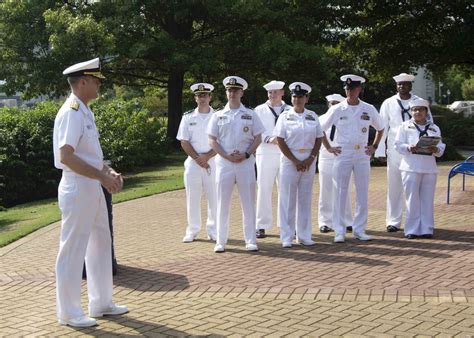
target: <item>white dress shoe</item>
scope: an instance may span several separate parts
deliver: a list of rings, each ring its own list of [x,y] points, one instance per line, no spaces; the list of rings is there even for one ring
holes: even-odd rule
[[[292,243],[290,242],[283,242],[282,245],[283,248],[290,248],[292,247]]]
[[[195,235],[190,234],[186,234],[183,238],[182,242],[185,243],[193,242],[197,236]]]
[[[370,241],[372,238],[364,232],[360,232],[360,233],[353,232],[353,234],[354,238],[355,238],[362,241]]]
[[[90,317],[95,317],[95,318],[99,317],[108,316],[113,316],[125,314],[129,312],[128,308],[125,306],[118,305],[114,304],[114,305],[107,309],[98,312],[90,311]]]
[[[214,252],[219,253],[221,253],[225,251],[225,249],[224,245],[220,244],[216,244],[214,248]]]
[[[306,241],[299,240],[299,244],[303,245],[304,246],[313,246],[317,243],[316,242],[312,240]]]
[[[68,325],[72,327],[89,327],[96,326],[97,324],[96,320],[92,318],[88,317],[84,315],[84,316],[66,320],[60,319],[57,321],[62,325]]]
[[[253,252],[258,251],[258,246],[256,244],[252,244],[248,243],[250,244],[246,244],[246,249],[247,251],[251,251]]]
[[[345,241],[345,237],[344,234],[340,234],[336,233],[334,238],[334,242],[337,243],[343,243]]]

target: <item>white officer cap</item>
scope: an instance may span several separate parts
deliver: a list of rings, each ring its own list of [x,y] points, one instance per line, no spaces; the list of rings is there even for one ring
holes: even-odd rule
[[[361,85],[363,82],[364,84],[366,80],[362,77],[357,75],[351,74],[347,74],[340,77],[340,80],[344,82],[344,89],[351,89]]]
[[[285,83],[286,82],[273,80],[263,86],[267,91],[276,90],[280,90],[284,88]]]
[[[208,83],[197,83],[192,85],[191,84],[190,88],[194,93],[195,95],[200,94],[206,93],[210,93],[214,90],[214,86]]]
[[[227,76],[223,81],[223,85],[224,85],[226,89],[231,88],[239,88],[245,90],[248,88],[248,83],[243,78],[236,76]]]
[[[429,106],[430,106],[428,101],[424,99],[420,98],[409,101],[409,105],[410,109],[414,107],[426,107],[429,111]]]
[[[334,102],[332,101],[341,102],[345,100],[345,99],[342,95],[338,94],[330,94],[332,95],[328,95],[324,98],[326,98],[327,102]]]
[[[415,76],[410,74],[405,73],[401,73],[401,74],[394,76],[393,78],[397,83],[400,82],[413,82],[415,78]]]
[[[312,90],[310,86],[305,83],[301,82],[294,82],[289,85],[289,87],[292,96],[303,96],[308,95],[311,91]]]
[[[105,79],[105,76],[101,73],[100,64],[100,58],[96,58],[91,60],[75,64],[67,68],[63,71],[63,75],[67,75],[69,77],[81,76],[86,75],[93,76],[100,79]]]

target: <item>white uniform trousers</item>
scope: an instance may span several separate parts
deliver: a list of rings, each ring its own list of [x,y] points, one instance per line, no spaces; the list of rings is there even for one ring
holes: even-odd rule
[[[279,198],[278,199],[279,204],[280,226],[280,238],[283,243],[292,243],[296,231],[296,236],[298,241],[309,242],[312,238],[311,210],[313,181],[315,174],[315,162],[314,160],[308,171],[302,172],[297,170],[295,165],[286,157],[281,154],[280,173]]]
[[[57,311],[58,320],[66,320],[76,318],[84,315],[81,305],[81,290],[82,274],[85,258],[87,277],[87,287],[89,299],[89,311],[102,311],[112,306],[112,290],[113,286],[112,273],[111,235],[109,228],[105,198],[100,183],[95,180],[69,172],[64,172],[58,189],[58,203],[62,213],[62,217],[59,252],[56,263]]]
[[[252,156],[240,163],[233,163],[217,155],[216,162],[217,209],[217,220],[216,224],[217,236],[216,244],[224,245],[228,242],[230,213],[232,192],[235,184],[237,184],[242,209],[244,238],[246,244],[256,244],[255,219],[255,191],[256,187],[255,170],[255,158]]]
[[[413,234],[414,235],[433,234],[434,222],[434,197],[437,178],[437,174],[427,174],[404,171],[402,171],[402,179],[406,197],[406,222],[404,230],[405,235]]]
[[[365,150],[363,146],[358,149],[354,149],[353,146],[342,146],[342,152],[334,160],[333,172],[334,172],[333,180],[335,188],[334,195],[333,214],[333,228],[336,233],[341,234],[345,234],[346,228],[342,219],[346,208],[352,208],[347,203],[347,195],[349,191],[349,187],[351,176],[353,173],[356,196],[354,219],[352,223],[353,232],[359,233],[364,232],[367,226],[368,212],[368,191],[370,168],[370,157],[365,154]]]
[[[386,222],[386,226],[393,226],[400,228],[402,220],[402,216],[404,203],[403,188],[401,173],[400,169],[399,169],[401,161],[401,156],[392,146],[392,149],[388,151],[387,158],[387,179],[388,183],[387,190],[387,201]]]
[[[334,196],[333,169],[334,159],[329,159],[319,158],[318,164],[319,180],[320,186],[318,208],[318,222],[319,228],[326,226],[332,229],[333,227],[332,213],[333,209]],[[342,216],[342,223],[344,227],[352,226],[353,219],[352,214],[352,205],[350,195],[350,189],[348,189],[346,200],[347,207],[344,210]]]
[[[256,154],[257,178],[257,198],[256,221],[256,229],[270,229],[272,226],[272,198],[273,186],[276,180],[278,186],[280,162],[280,154]],[[277,216],[277,224],[279,222]]]
[[[189,156],[184,163],[185,170],[184,173],[184,182],[186,191],[187,213],[187,219],[188,223],[186,231],[186,235],[197,236],[201,228],[201,198],[203,190],[207,198],[207,217],[206,226],[207,234],[214,238],[216,234],[215,217],[216,219],[216,196],[215,173],[215,159],[211,158],[208,162],[210,170],[201,167]]]

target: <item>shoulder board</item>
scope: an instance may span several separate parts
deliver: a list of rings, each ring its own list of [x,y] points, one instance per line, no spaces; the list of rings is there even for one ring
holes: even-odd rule
[[[194,112],[194,109],[188,111],[182,114],[184,115],[182,116],[190,114]]]
[[[74,100],[73,99],[70,103],[70,106],[68,106],[72,109],[77,111],[79,109],[80,105],[78,101]]]

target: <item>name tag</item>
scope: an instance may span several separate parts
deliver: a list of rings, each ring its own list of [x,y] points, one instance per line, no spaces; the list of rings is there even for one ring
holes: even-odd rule
[[[217,123],[218,125],[222,125],[226,124],[230,122],[229,118],[226,116],[219,116],[218,119]]]
[[[417,128],[412,125],[410,125],[409,124],[408,129],[415,129]]]
[[[341,119],[339,120],[348,120],[348,116],[343,116],[339,118]]]
[[[197,122],[191,122],[190,121],[189,126],[193,126],[197,125]]]
[[[287,117],[286,120],[289,121],[295,121],[297,120],[293,117]]]
[[[252,120],[252,116],[248,114],[245,114],[241,116],[241,119],[248,120]]]

